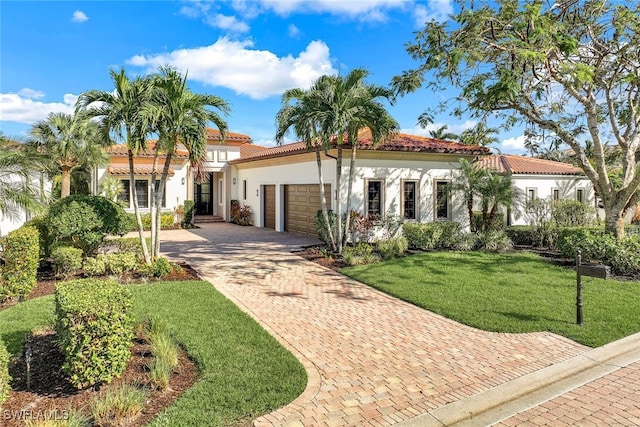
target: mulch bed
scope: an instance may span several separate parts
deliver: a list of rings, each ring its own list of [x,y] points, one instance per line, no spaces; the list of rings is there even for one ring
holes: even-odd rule
[[[58,419],[67,417],[69,408],[81,409],[88,417],[90,413],[89,404],[100,395],[100,388],[92,388],[77,390],[70,384],[61,371],[61,367],[64,359],[56,344],[54,330],[36,331],[31,339],[32,359],[30,367],[30,388],[27,388],[26,364],[24,351],[14,356],[10,363],[11,387],[8,399],[2,404],[2,425],[9,427],[24,427],[26,419],[43,421],[45,417]],[[180,349],[178,371],[172,374],[168,389],[164,391],[154,390],[149,386],[148,367],[153,360],[149,346],[138,336],[134,341],[131,351],[132,355],[123,374],[108,386],[131,383],[150,387],[142,412],[137,418],[127,425],[134,427],[145,425],[156,415],[171,404],[198,380],[199,374],[197,367],[184,350]],[[54,293],[56,284],[60,283],[63,279],[54,275],[49,269],[39,271],[37,286],[27,299],[32,299]],[[122,278],[129,283],[178,280],[199,280],[197,273],[188,264],[180,264],[182,273],[173,273],[161,279],[147,279],[134,275]],[[0,310],[16,304],[12,302],[0,306]]]
[[[297,255],[330,269],[337,271],[348,266],[341,258],[336,255],[330,254],[322,247],[314,246],[305,248],[303,250],[293,252]]]

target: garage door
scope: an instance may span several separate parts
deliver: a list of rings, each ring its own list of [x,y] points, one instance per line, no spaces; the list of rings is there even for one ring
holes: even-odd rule
[[[303,185],[285,185],[285,231],[309,235],[317,235],[315,227],[315,218],[317,211],[321,209],[319,184],[307,184]],[[330,209],[330,198],[331,192],[329,184],[325,184],[325,198]]]
[[[263,193],[264,219],[264,226],[268,228],[275,229],[276,217],[276,196],[275,185],[265,185]]]

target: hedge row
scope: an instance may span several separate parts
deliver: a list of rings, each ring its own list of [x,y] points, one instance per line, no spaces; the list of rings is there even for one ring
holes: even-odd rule
[[[407,238],[408,247],[412,249],[430,250],[439,249],[447,249],[455,247],[460,238],[461,232],[461,227],[459,223],[455,222],[434,222],[430,223],[405,223],[403,226],[403,235]]]
[[[25,299],[36,285],[36,280],[40,249],[39,240],[39,234],[37,228],[26,226],[20,228],[11,232],[0,241],[0,245],[4,248],[2,256],[5,264],[0,266],[0,301],[11,298]]]
[[[132,296],[128,289],[112,280],[83,279],[65,282],[57,286],[55,294],[55,327],[60,348],[65,359],[62,369],[75,387],[80,388],[102,383],[108,383],[123,372],[130,357],[130,349],[133,337]]]
[[[171,212],[165,212],[161,214],[160,223],[161,229],[170,229],[174,228],[175,222],[175,215]],[[144,230],[151,230],[151,215],[148,213],[141,215],[141,218]],[[129,229],[131,231],[137,231],[136,219],[134,213],[128,213]]]
[[[9,354],[5,346],[4,342],[0,339],[0,407],[7,397],[10,387],[10,382],[11,378],[9,375],[8,367],[9,363]]]

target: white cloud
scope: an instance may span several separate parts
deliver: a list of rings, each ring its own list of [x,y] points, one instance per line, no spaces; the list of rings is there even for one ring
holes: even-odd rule
[[[244,21],[239,21],[236,17],[232,16],[228,16],[220,14],[216,14],[211,16],[207,16],[205,20],[206,23],[215,28],[218,28],[222,30],[226,30],[230,32],[240,33],[244,33],[249,31],[249,27]]]
[[[0,120],[4,121],[31,124],[37,121],[45,119],[50,113],[54,112],[73,113],[75,102],[78,96],[70,94],[65,94],[63,98],[63,102],[50,102],[34,101],[33,93],[44,96],[42,92],[26,88],[18,93],[0,93]],[[26,96],[21,93],[27,89],[26,93],[32,96]]]
[[[233,41],[223,36],[210,46],[176,50],[165,54],[137,55],[127,60],[128,64],[145,68],[147,72],[154,72],[158,67],[168,64],[174,66],[184,73],[188,71],[189,79],[213,86],[225,87],[255,99],[263,99],[270,96],[280,94],[287,89],[297,87],[307,87],[320,76],[326,74],[333,74],[337,71],[331,65],[329,49],[323,41],[313,41],[296,57],[291,54],[280,58],[270,51],[251,49],[253,42],[249,40],[241,41]]]
[[[296,38],[300,36],[301,34],[301,32],[299,28],[295,25],[294,24],[290,24],[288,27],[288,35],[291,37]]]
[[[355,18],[362,21],[380,21],[386,19],[385,11],[396,8],[403,8],[412,1],[410,0],[361,0],[355,1],[333,0],[260,0],[259,2],[264,10],[271,10],[280,15],[287,15],[297,12],[303,12],[330,13],[335,15],[346,16],[350,18]],[[242,10],[238,8],[247,2],[242,1],[237,1],[233,3],[238,11]]]
[[[525,143],[526,139],[525,135],[520,135],[520,136],[508,138],[502,141],[502,148],[505,150],[525,150]]]
[[[414,9],[414,17],[415,23],[418,28],[424,27],[425,23],[434,20],[440,22],[446,20],[449,15],[453,13],[452,0],[428,0],[426,5],[420,4],[416,5]]]
[[[33,99],[39,99],[44,97],[45,96],[44,92],[43,92],[26,87],[20,90],[19,90],[17,94],[22,97],[24,98]]]
[[[81,23],[85,22],[90,19],[89,18],[83,11],[77,10],[75,12],[74,10],[71,20],[72,22]]]

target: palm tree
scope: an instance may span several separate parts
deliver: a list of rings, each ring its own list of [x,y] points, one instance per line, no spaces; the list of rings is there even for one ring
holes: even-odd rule
[[[516,199],[519,198],[518,190],[512,184],[511,177],[507,175],[488,170],[480,181],[478,191],[481,196],[482,206],[482,231],[489,229],[494,220],[496,214],[501,206],[508,208],[512,207]]]
[[[441,140],[456,140],[460,138],[457,134],[451,132],[447,132],[448,126],[446,124],[434,130],[430,130],[429,133],[430,137]]]
[[[474,197],[480,195],[479,190],[481,186],[482,182],[486,175],[486,170],[478,166],[477,163],[471,162],[465,159],[460,159],[460,174],[456,180],[452,184],[449,188],[449,191],[462,193],[462,199],[466,206],[468,214],[470,227],[473,223],[473,215]]]
[[[38,171],[41,175],[45,168],[46,159],[37,153],[28,153],[23,144],[13,141],[0,135],[0,216],[12,219],[17,217],[22,210],[29,214],[41,213],[47,200],[47,193],[38,185],[32,185]]]
[[[351,198],[359,131],[366,129],[370,131],[374,146],[390,136],[400,128],[397,123],[389,114],[380,100],[393,101],[393,92],[389,89],[365,83],[365,79],[368,75],[368,71],[360,68],[352,70],[347,76],[331,76],[323,87],[322,102],[320,106],[322,111],[320,127],[322,135],[335,135],[337,148],[336,173],[336,186],[340,195],[342,169],[342,150],[346,139],[351,148],[351,157],[348,184],[346,212],[345,231],[348,230],[349,224],[351,204]],[[338,219],[337,236],[337,248],[339,255],[346,240],[342,230],[341,196],[337,197],[336,215]]]
[[[145,262],[151,264],[150,254],[143,233],[143,225],[139,209],[134,171],[134,158],[138,152],[146,148],[146,137],[149,132],[145,119],[140,113],[141,107],[148,101],[150,92],[150,83],[148,78],[139,78],[132,80],[128,78],[123,67],[119,73],[111,69],[110,74],[114,87],[114,91],[110,92],[99,90],[91,90],[80,95],[76,105],[76,110],[93,117],[97,117],[101,119],[105,132],[114,134],[117,140],[124,140],[127,146],[129,169],[129,183],[139,236]]]
[[[224,141],[228,127],[226,121],[216,112],[209,110],[205,107],[212,107],[227,115],[230,109],[228,102],[216,96],[205,94],[196,94],[190,91],[186,84],[188,78],[172,67],[161,67],[158,74],[153,76],[152,83],[153,88],[150,102],[142,106],[142,115],[148,119],[148,123],[158,135],[158,139],[152,174],[152,184],[156,181],[156,164],[160,152],[165,152],[165,159],[157,192],[154,185],[150,186],[153,201],[151,210],[152,228],[152,257],[158,257],[160,248],[159,232],[160,228],[160,211],[166,182],[171,162],[179,144],[183,144],[189,153],[189,159],[193,165],[205,159],[207,146],[206,131],[208,123],[212,122],[220,131],[220,141]]]
[[[315,151],[318,174],[322,216],[329,243],[334,251],[337,251],[333,230],[329,218],[325,192],[321,156],[321,150],[327,151],[330,147],[328,135],[321,135],[319,130],[321,118],[319,107],[325,92],[322,88],[329,81],[327,76],[322,76],[313,83],[309,90],[304,90],[299,88],[287,90],[282,96],[282,106],[276,117],[276,123],[277,129],[275,139],[280,145],[286,134],[292,127],[297,137],[306,144],[307,149]]]
[[[51,161],[58,165],[61,176],[61,198],[70,196],[72,171],[84,166],[102,164],[106,162],[106,157],[102,149],[108,142],[101,130],[99,124],[90,120],[87,116],[80,114],[50,113],[47,118],[34,124],[30,132],[32,139],[31,144],[35,146],[44,154],[50,157]]]
[[[485,147],[500,141],[496,135],[500,131],[496,128],[490,127],[489,128],[485,122],[479,122],[473,127],[462,132],[462,133],[459,137],[462,144],[467,145],[473,145]]]

